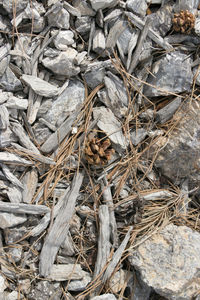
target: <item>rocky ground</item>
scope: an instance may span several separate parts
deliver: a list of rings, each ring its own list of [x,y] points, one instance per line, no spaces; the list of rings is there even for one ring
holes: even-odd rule
[[[199,94],[200,76],[199,69],[200,19],[199,0],[67,0],[0,0],[0,250],[0,300],[62,300],[66,299],[119,300],[185,300],[200,299],[200,189],[200,109]]]

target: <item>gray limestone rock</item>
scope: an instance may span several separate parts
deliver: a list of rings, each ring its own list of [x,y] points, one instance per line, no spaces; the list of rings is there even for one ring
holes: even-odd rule
[[[72,2],[74,7],[81,13],[81,16],[94,16],[96,13],[92,8],[89,3],[85,0],[73,0]]]
[[[140,16],[144,17],[146,15],[147,5],[146,0],[128,0],[126,3],[126,5],[127,9],[128,9],[134,13]]]
[[[70,30],[64,30],[62,31],[61,31],[56,35],[54,39],[54,43],[55,47],[59,50],[67,50],[68,46],[73,44],[74,42],[74,33]]]
[[[155,234],[139,246],[136,250],[132,251],[132,255],[129,257],[131,265],[133,265],[139,272],[143,281],[149,286],[153,287],[156,292],[170,300],[191,300],[195,294],[200,290],[200,276],[199,272],[200,264],[200,234],[185,226],[178,226],[171,224],[164,228],[161,232]]]
[[[85,73],[84,75],[84,79],[86,80],[88,86],[92,89],[93,89],[100,84],[102,84],[105,76],[106,74],[105,68],[103,67],[99,67],[101,68],[94,68],[94,69],[90,71]]]
[[[59,90],[58,88],[47,82],[35,76],[33,76],[24,74],[21,76],[21,80],[27,84],[35,93],[41,96],[48,97],[55,97],[57,94]]]
[[[178,1],[174,7],[174,11],[177,12],[179,12],[181,10],[187,10],[191,11],[197,9],[199,4],[199,0],[180,0],[182,1]]]
[[[53,58],[51,58],[47,57],[42,60],[43,65],[47,68],[49,69],[56,74],[63,75],[69,78],[76,75],[80,72],[80,68],[79,67],[74,65],[74,60],[77,54],[77,52],[75,49],[69,48],[64,52],[61,52],[57,57]]]
[[[24,215],[16,214],[18,215],[16,215],[12,213],[0,212],[0,228],[3,229],[11,227],[24,223],[27,219],[28,218]]]
[[[15,244],[15,247],[13,248],[9,248],[8,251],[9,259],[12,263],[14,261],[16,263],[20,261],[22,257],[22,246]]]
[[[90,299],[93,300],[116,300],[116,298],[113,294],[107,293],[109,294],[104,294],[100,296],[96,296]]]
[[[24,10],[27,5],[29,1],[30,0],[19,0],[21,1],[17,1],[15,4],[15,8],[17,13],[23,10]],[[8,0],[3,0],[2,3],[5,10],[9,13],[13,13],[13,2]]]
[[[118,39],[118,43],[119,43],[124,54],[125,55],[127,55],[128,54],[129,44],[130,41],[133,33],[133,29],[128,26],[128,22],[127,21],[127,26],[125,30],[121,33]]]
[[[9,53],[11,46],[8,44],[7,44],[0,47],[0,76],[3,76],[4,72],[5,72],[8,65],[10,61],[10,57]]]
[[[71,82],[70,80],[68,87],[64,90],[62,94],[58,96],[56,100],[53,102],[52,106],[47,113],[44,114],[43,118],[53,124],[59,123],[65,118],[69,115],[69,113],[75,110],[77,106],[83,103],[85,95],[85,90],[84,86],[80,81],[76,80],[72,80]]]
[[[46,281],[40,281],[36,283],[36,284],[29,294],[28,297],[30,300],[50,300],[48,299],[56,300],[60,300],[62,296],[62,290],[59,283],[53,283]]]
[[[167,54],[152,65],[152,75],[149,75],[147,82],[152,85],[156,85],[157,89],[151,86],[145,86],[144,91],[144,95],[150,97],[162,95],[166,95],[170,92],[175,93],[179,93],[185,91],[190,91],[193,79],[193,75],[191,69],[191,60],[188,55],[177,51]]]
[[[146,129],[145,131],[145,128],[138,128],[137,130],[132,133],[131,133],[130,137],[132,142],[134,146],[137,146],[140,142],[144,140],[148,133]]]
[[[0,105],[0,130],[6,130],[8,128],[9,124],[9,113],[5,105],[3,104],[4,105]]]
[[[105,50],[105,37],[103,31],[104,30],[99,29],[97,31],[96,29],[93,39],[93,51],[100,54]]]
[[[28,100],[26,99],[16,97],[11,95],[7,101],[5,105],[8,109],[26,110],[28,106]]]
[[[81,16],[83,17],[78,17],[75,22],[75,27],[78,32],[82,34],[85,34],[89,32],[91,28],[91,26],[92,18],[89,16]]]
[[[0,277],[0,293],[1,293],[7,288],[7,284],[5,279],[1,274]]]
[[[195,186],[199,186],[200,180],[199,172],[200,162],[200,153],[199,149],[200,145],[200,106],[198,101],[190,103],[185,103],[179,111],[174,118],[174,122],[177,122],[176,128],[171,132],[168,140],[166,145],[159,153],[155,162],[156,167],[160,169],[161,173],[172,180],[175,185],[179,183],[188,177],[191,188]]]
[[[122,80],[112,73],[108,71],[107,74],[107,76],[105,76],[104,81],[108,97],[110,101],[110,107],[116,116],[120,118],[121,117],[126,114],[128,103],[128,97],[127,92]]]
[[[123,148],[121,149],[126,149],[126,141],[124,135],[123,135],[120,122],[118,121],[111,110],[102,106],[100,107],[93,108],[93,115],[96,120],[99,118],[98,123],[97,121],[97,126],[108,135],[111,141],[117,146]]]
[[[57,27],[63,29],[69,29],[69,22],[70,16],[67,10],[63,8],[58,11],[56,11],[56,10],[48,15],[48,21],[49,25]]]
[[[10,92],[22,90],[22,86],[21,82],[15,75],[11,70],[8,66],[4,74],[0,79],[0,86],[7,91]]]
[[[118,0],[90,0],[91,5],[94,10],[96,11],[100,9],[104,9],[109,7],[113,7],[120,1]]]
[[[151,27],[154,31],[158,33],[163,37],[168,33],[172,26],[172,18],[173,14],[172,13],[172,9],[173,7],[171,3],[169,3],[167,4],[154,13],[151,14],[147,17],[151,19]]]

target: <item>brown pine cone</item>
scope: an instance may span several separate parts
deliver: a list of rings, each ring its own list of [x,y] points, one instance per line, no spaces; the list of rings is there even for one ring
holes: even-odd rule
[[[89,163],[95,165],[106,165],[111,158],[115,151],[114,150],[111,145],[110,139],[108,138],[104,139],[100,139],[96,137],[89,139],[86,144],[85,151],[85,156],[88,162]]]
[[[187,34],[191,32],[191,31],[194,27],[195,23],[195,16],[187,10],[183,11],[182,9],[180,12],[181,13],[176,13],[174,14],[174,18],[172,19],[173,27],[173,28],[176,32],[187,33]]]

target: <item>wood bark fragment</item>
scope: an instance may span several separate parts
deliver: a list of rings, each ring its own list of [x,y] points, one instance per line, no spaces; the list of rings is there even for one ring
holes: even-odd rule
[[[109,257],[111,244],[110,243],[110,230],[109,213],[108,206],[106,205],[101,205],[99,208],[99,213],[98,211],[99,217],[99,230],[98,247],[98,251],[97,256],[94,273],[93,275],[93,279],[95,279],[105,266],[107,262]]]
[[[130,238],[131,231],[133,228],[133,226],[131,226],[128,231],[124,239],[119,247],[115,252],[112,258],[107,267],[102,279],[102,282],[105,283],[111,276],[115,268],[120,260],[123,253],[125,249]]]
[[[50,210],[47,206],[43,205],[35,205],[19,203],[12,203],[0,201],[0,211],[8,212],[13,213],[24,214],[22,213],[29,214],[35,214],[33,215],[44,214],[50,212]]]
[[[112,195],[110,187],[106,178],[106,175],[103,179],[102,189],[103,193],[102,192],[103,198],[108,207],[109,211],[109,219],[111,231],[111,238],[113,245],[114,248],[117,248],[118,246],[118,242],[117,227],[114,210],[114,207]]]
[[[45,277],[49,275],[57,253],[62,243],[65,239],[69,229],[69,223],[72,217],[75,210],[76,199],[77,199],[82,182],[84,177],[82,173],[79,173],[74,176],[71,189],[67,194],[65,198],[63,206],[55,220],[51,229],[47,236],[40,254],[40,258],[39,271],[41,275]]]
[[[34,164],[32,162],[22,158],[19,156],[15,154],[7,152],[0,152],[0,162],[6,163],[9,164],[17,164],[26,165],[30,166]]]
[[[11,143],[12,146],[20,151],[21,151],[27,154],[31,157],[37,161],[38,161],[45,164],[55,165],[56,163],[51,158],[43,156],[44,155],[38,154],[37,154],[27,149],[26,149],[19,145],[15,143]]]
[[[41,234],[48,226],[52,217],[52,219],[56,218],[59,212],[63,205],[65,198],[69,191],[69,188],[67,188],[63,196],[61,196],[54,208],[53,213],[47,213],[40,221],[40,223],[29,232],[29,235],[33,236],[37,236]]]

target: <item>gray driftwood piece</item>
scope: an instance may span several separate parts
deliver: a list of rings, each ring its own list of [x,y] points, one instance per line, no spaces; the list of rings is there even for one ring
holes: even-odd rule
[[[161,124],[165,123],[166,122],[171,119],[173,115],[179,107],[180,106],[182,101],[180,97],[178,97],[173,101],[171,102],[163,108],[159,110],[156,114],[156,121]]]
[[[14,143],[11,143],[12,146],[17,149],[27,154],[32,157],[36,160],[46,164],[55,165],[56,163],[51,158],[43,156],[44,155],[38,154],[37,154],[23,147],[18,144],[13,142]]]
[[[93,278],[94,279],[98,276],[105,266],[108,261],[108,260],[110,253],[111,244],[110,243],[110,229],[109,214],[109,210],[107,205],[101,205],[99,208],[99,213],[98,211],[99,217],[99,230],[98,247],[98,251],[97,256]]]
[[[0,152],[0,162],[11,164],[16,164],[29,165],[29,166],[33,165],[33,163],[25,159],[24,159],[17,155],[12,153],[6,152]]]
[[[49,212],[50,212],[50,210],[47,206],[41,205],[35,205],[19,203],[14,203],[4,202],[0,201],[0,211],[8,212],[13,213],[24,214],[22,213],[28,214],[32,214],[36,215],[41,214],[45,214]]]
[[[114,207],[112,195],[110,187],[106,178],[106,175],[103,179],[102,190],[102,194],[103,198],[109,209],[109,214],[110,218],[109,223],[110,221],[111,235],[111,239],[113,243],[113,247],[117,248],[118,247],[118,243],[117,226],[114,211]]]
[[[148,35],[153,41],[166,50],[173,50],[173,48],[168,42],[163,39],[160,35],[150,28],[148,32]],[[130,12],[125,12],[125,15],[130,18],[130,21],[137,27],[141,30],[142,30],[145,24],[139,17]]]
[[[68,233],[70,221],[74,213],[76,200],[78,196],[81,185],[84,177],[82,173],[77,173],[79,174],[75,174],[72,184],[71,190],[66,194],[63,205],[59,212],[45,241],[43,247],[41,251],[40,258],[39,271],[41,275],[45,277],[49,275],[57,253],[61,245],[65,239]]]
[[[0,167],[1,167],[3,172],[7,179],[8,180],[14,185],[20,187],[22,189],[23,189],[23,185],[18,179],[9,169],[5,164],[0,163]]]
[[[57,131],[51,134],[51,135],[45,142],[40,149],[41,149],[41,151],[45,153],[49,153],[53,150],[56,150],[59,145],[71,130],[72,129],[72,125],[76,118],[79,112],[79,109],[77,109],[76,112],[75,112],[59,127]]]
[[[103,276],[102,281],[104,283],[110,278],[115,268],[119,262],[123,253],[130,238],[131,231],[133,228],[133,226],[131,226],[128,231],[124,239],[119,247],[115,252],[105,271]]]
[[[144,26],[139,37],[135,51],[133,55],[133,58],[128,71],[131,74],[137,65],[139,61],[139,59],[143,45],[144,42],[148,34],[149,29],[151,22],[151,20],[147,18]]]

